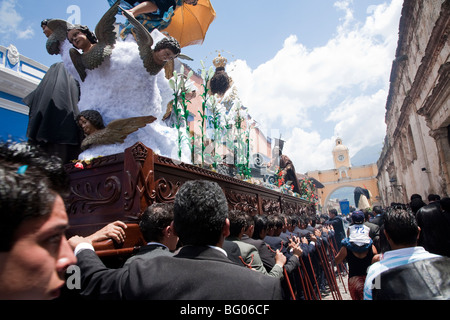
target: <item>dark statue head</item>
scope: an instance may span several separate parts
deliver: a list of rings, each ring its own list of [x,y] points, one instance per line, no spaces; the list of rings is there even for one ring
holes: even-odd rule
[[[210,81],[210,87],[211,91],[213,94],[224,95],[226,92],[230,87],[230,78],[226,72],[224,67],[218,67]]]
[[[96,44],[98,41],[98,40],[94,33],[86,26],[78,24],[76,24],[68,27],[68,31],[73,30],[78,30],[85,34],[87,38],[92,44]]]
[[[77,117],[77,124],[79,121],[80,117],[83,117],[90,122],[95,128],[99,130],[105,128],[105,127],[102,116],[101,115],[98,111],[94,110],[83,110]]]
[[[155,52],[164,49],[170,49],[174,54],[178,56],[181,52],[181,47],[177,40],[175,38],[171,37],[165,37],[156,44],[154,50]]]
[[[41,21],[41,29],[43,26],[47,26],[49,21],[52,19],[45,19]]]

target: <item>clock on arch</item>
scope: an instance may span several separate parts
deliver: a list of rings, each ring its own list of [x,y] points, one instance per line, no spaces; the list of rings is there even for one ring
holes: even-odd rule
[[[343,161],[345,160],[345,156],[341,154],[341,155],[338,156],[338,160],[342,162]]]

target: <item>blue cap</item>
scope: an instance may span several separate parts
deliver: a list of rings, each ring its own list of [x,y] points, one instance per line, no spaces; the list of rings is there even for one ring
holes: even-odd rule
[[[351,216],[353,223],[361,224],[362,223],[365,221],[365,216],[363,212],[361,211],[354,211]]]

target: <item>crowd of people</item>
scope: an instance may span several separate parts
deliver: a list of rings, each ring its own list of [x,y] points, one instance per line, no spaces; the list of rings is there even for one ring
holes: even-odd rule
[[[0,237],[0,299],[53,299],[66,292],[66,270],[75,264],[80,270],[80,287],[76,294],[79,299],[226,300],[319,300],[331,293],[336,300],[341,298],[337,284],[343,274],[348,276],[348,286],[352,299],[448,299],[450,290],[448,280],[450,253],[450,223],[449,198],[428,197],[429,204],[415,205],[418,196],[414,195],[408,205],[394,204],[387,208],[374,207],[372,212],[353,211],[347,218],[340,215],[332,208],[327,215],[306,216],[278,214],[252,216],[242,211],[229,209],[227,200],[221,188],[216,182],[201,180],[186,181],[180,188],[173,203],[156,203],[148,207],[140,219],[139,228],[146,243],[119,268],[108,268],[94,251],[95,242],[111,238],[119,244],[125,241],[127,225],[120,221],[115,221],[87,237],[76,236],[66,239],[65,232],[69,223],[63,200],[67,193],[68,179],[59,158],[47,155],[31,145],[24,143],[1,143],[0,148]]]
[[[343,219],[343,224],[351,223],[347,231],[347,237],[341,241],[342,246],[336,258],[336,263],[341,263],[345,258],[349,267],[348,283],[352,299],[376,300],[397,299],[401,300],[434,299],[450,299],[450,286],[447,279],[450,274],[450,198],[446,197],[441,199],[440,195],[430,194],[427,198],[428,204],[424,202],[421,196],[413,193],[408,204],[392,203],[389,207],[374,206],[373,210],[353,211],[349,217]]]

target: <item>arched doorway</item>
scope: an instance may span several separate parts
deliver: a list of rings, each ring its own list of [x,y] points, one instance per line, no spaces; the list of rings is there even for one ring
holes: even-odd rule
[[[346,185],[340,185],[330,191],[324,201],[323,212],[326,213],[330,207],[336,208],[340,213],[339,201],[344,200],[348,200],[351,207],[355,207],[354,194],[355,186],[350,184]]]

